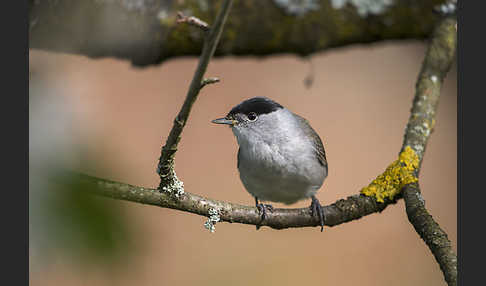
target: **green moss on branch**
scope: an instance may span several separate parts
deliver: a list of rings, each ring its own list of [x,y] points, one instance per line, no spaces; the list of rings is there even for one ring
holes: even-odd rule
[[[176,24],[177,11],[181,11],[190,16],[195,16],[204,21],[211,22],[222,1],[209,1],[189,0],[183,1],[167,0],[151,1],[147,0],[135,1],[138,5],[126,5],[127,1],[73,0],[58,0],[55,5],[53,1],[31,1],[29,15],[31,25],[29,42],[30,48],[87,55],[91,57],[114,57],[131,60],[133,64],[141,66],[157,64],[171,58],[183,56],[199,56],[202,46],[203,35],[197,28]],[[303,56],[333,48],[359,43],[369,43],[385,40],[408,39],[422,39],[428,37],[437,18],[433,11],[434,6],[445,1],[441,0],[413,1],[397,0],[380,14],[361,16],[353,5],[348,5],[339,9],[334,8],[329,0],[316,1],[317,9],[312,9],[301,15],[289,13],[273,1],[249,0],[235,2],[233,9],[232,16],[228,21],[215,56],[235,55],[248,56],[253,55],[260,56],[284,53],[291,53]]]

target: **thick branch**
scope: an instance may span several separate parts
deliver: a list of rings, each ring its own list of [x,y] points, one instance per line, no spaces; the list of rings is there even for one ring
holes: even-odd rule
[[[130,60],[134,64],[140,66],[158,64],[168,59],[181,56],[200,56],[203,33],[185,25],[177,25],[177,12],[182,11],[187,15],[211,22],[221,2],[192,0],[181,1],[169,0],[71,0],[43,1],[31,0],[29,7],[29,48],[85,55],[91,57],[113,57]],[[236,2],[215,56],[232,55],[269,55],[283,53],[306,55],[336,47],[359,43],[369,43],[385,40],[408,39],[423,39],[428,37],[438,16],[433,11],[435,6],[445,0],[395,0],[381,12],[364,16],[358,13],[358,9],[352,3],[341,7],[333,6],[331,0],[315,0],[315,5],[291,3],[296,1],[275,1],[248,0]]]
[[[79,182],[83,188],[92,192],[97,195],[128,201],[184,211],[208,217],[210,208],[216,209],[220,216],[221,221],[266,226],[276,229],[292,228],[299,227],[312,227],[321,225],[317,217],[311,216],[309,208],[286,209],[275,208],[273,212],[269,212],[267,218],[262,222],[260,212],[255,207],[245,206],[206,198],[186,192],[177,198],[170,194],[165,192],[159,192],[157,189],[145,188],[89,176],[76,174],[76,182]],[[339,200],[334,203],[323,208],[326,217],[325,224],[328,226],[334,226],[357,219],[370,214],[383,211],[388,205],[395,202],[381,203],[377,203],[375,199],[361,195],[355,195],[347,198]]]
[[[416,86],[416,92],[411,113],[405,133],[402,150],[409,145],[419,157],[421,164],[426,145],[435,123],[435,115],[439,100],[442,83],[453,61],[456,50],[456,19],[451,17],[444,20],[437,26],[425,56]],[[452,250],[450,242],[446,234],[434,220],[425,207],[418,184],[411,184],[405,187],[403,194],[408,218],[417,232],[429,247],[440,266],[448,285],[457,285],[457,256]],[[417,176],[420,169],[417,169]]]
[[[203,81],[203,77],[210,60],[214,53],[218,44],[226,20],[232,4],[233,0],[225,0],[216,19],[204,40],[204,44],[202,53],[199,59],[199,62],[195,72],[183,105],[179,113],[175,119],[174,124],[167,139],[166,143],[162,149],[161,155],[157,169],[161,179],[159,188],[163,188],[171,184],[179,183],[174,171],[174,157],[177,150],[177,146],[181,138],[180,136],[187,121],[192,107],[198,96]]]

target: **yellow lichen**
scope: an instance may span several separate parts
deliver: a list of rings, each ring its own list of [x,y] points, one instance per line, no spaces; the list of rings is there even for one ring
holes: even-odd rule
[[[430,129],[433,130],[435,125],[435,120],[436,119],[432,118],[429,125],[430,125]]]
[[[417,155],[411,147],[407,146],[404,151],[400,154],[398,159],[388,166],[384,173],[380,175],[374,180],[373,180],[369,186],[365,187],[361,190],[361,193],[367,196],[371,196],[376,198],[377,202],[381,202],[383,203],[386,198],[392,200],[401,190],[406,185],[418,181],[418,179],[413,172],[418,168],[419,163],[419,159]]]

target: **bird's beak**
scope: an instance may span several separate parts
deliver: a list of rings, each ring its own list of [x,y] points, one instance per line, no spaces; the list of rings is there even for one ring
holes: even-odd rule
[[[232,126],[233,126],[237,123],[236,122],[235,120],[231,120],[226,118],[220,118],[213,120],[210,122],[217,124],[226,124]]]

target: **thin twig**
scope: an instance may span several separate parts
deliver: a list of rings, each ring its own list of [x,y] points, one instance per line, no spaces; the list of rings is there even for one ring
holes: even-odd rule
[[[435,116],[439,100],[442,83],[455,57],[457,33],[455,27],[457,20],[451,17],[443,20],[436,28],[426,54],[416,85],[416,91],[410,116],[405,133],[402,151],[409,145],[419,157],[419,167],[416,172],[418,176],[426,145],[435,124]],[[431,250],[444,274],[445,279],[448,285],[457,285],[457,256],[452,250],[450,242],[446,234],[434,220],[425,207],[418,184],[414,183],[404,187],[403,194],[408,218],[415,229]]]
[[[224,0],[213,26],[205,36],[203,48],[196,71],[195,72],[185,100],[181,109],[175,120],[166,142],[162,149],[157,170],[161,180],[159,187],[162,190],[168,190],[175,186],[179,187],[182,185],[175,173],[174,166],[174,157],[177,150],[177,146],[181,138],[181,134],[186,123],[192,107],[198,96],[201,86],[201,82],[210,60],[213,55],[220,38],[223,28],[231,7],[232,0]]]
[[[213,78],[206,78],[202,80],[200,88],[201,90],[204,87],[209,84],[212,84],[220,82],[220,79],[216,77],[211,77]]]
[[[191,25],[195,26],[203,30],[203,31],[207,31],[210,29],[208,24],[205,22],[196,17],[192,16],[186,16],[181,12],[179,11],[177,14],[176,18],[176,22],[179,23],[187,23]]]

